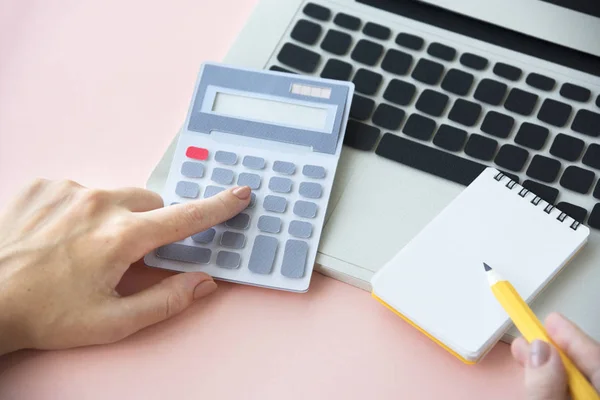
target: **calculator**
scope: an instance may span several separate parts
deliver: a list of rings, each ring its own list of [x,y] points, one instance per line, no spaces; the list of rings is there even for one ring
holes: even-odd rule
[[[215,63],[206,63],[201,66],[186,119],[179,136],[167,179],[161,195],[166,206],[207,198],[235,185],[249,186],[252,190],[250,203],[246,210],[227,221],[178,242],[165,245],[146,255],[145,261],[148,266],[180,271],[202,271],[217,279],[250,285],[295,292],[306,292],[309,287],[326,211],[340,155],[355,85],[348,82],[301,76],[289,73],[243,68]]]

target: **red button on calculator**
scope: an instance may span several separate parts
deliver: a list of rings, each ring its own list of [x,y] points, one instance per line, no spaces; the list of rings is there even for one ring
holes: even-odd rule
[[[190,146],[191,147],[188,147],[186,152],[186,156],[193,159],[202,160],[206,160],[208,157],[208,151],[207,149]]]

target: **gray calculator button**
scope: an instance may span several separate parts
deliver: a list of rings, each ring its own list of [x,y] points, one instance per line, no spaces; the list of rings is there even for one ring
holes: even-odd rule
[[[270,216],[264,216],[264,215],[259,218],[258,223],[258,229],[263,232],[272,233],[279,233],[281,230],[281,219],[276,217]]]
[[[191,178],[202,178],[204,175],[204,168],[203,164],[189,161],[187,161],[182,164],[181,173],[183,176]]]
[[[232,269],[239,268],[241,258],[239,254],[227,251],[220,251],[217,255],[216,264],[221,267]]]
[[[240,173],[237,182],[239,186],[248,186],[252,189],[257,189],[259,188],[261,184],[261,180],[260,176],[255,174],[249,173]]]
[[[248,267],[252,272],[260,274],[269,274],[272,269],[278,245],[278,240],[273,237],[258,235],[255,239],[251,255],[250,256]]]
[[[176,186],[176,194],[181,197],[188,198],[197,198],[199,194],[200,189],[198,184],[191,182],[183,181],[179,181]]]
[[[286,212],[287,204],[287,200],[282,197],[270,195],[267,195],[264,200],[263,207],[264,205],[265,210],[273,212],[282,213]]]
[[[250,217],[249,215],[244,213],[241,213],[226,221],[226,226],[237,229],[247,229],[249,226]]]
[[[211,243],[213,240],[216,232],[215,229],[211,228],[210,229],[200,232],[196,234],[192,235],[192,240],[197,243],[206,244]]]
[[[191,246],[174,243],[175,244],[170,244],[160,247],[156,250],[156,255],[161,258],[166,259],[191,263],[205,264],[209,262],[211,255],[211,250],[209,249]]]
[[[221,184],[228,185],[232,183],[234,178],[234,174],[233,171],[227,169],[219,168],[215,168],[212,173],[211,179],[215,182]]]
[[[322,187],[320,184],[311,182],[302,182],[299,187],[299,191],[300,195],[307,198],[311,198],[316,199],[321,198],[322,194]]]
[[[269,189],[274,192],[284,193],[288,193],[291,192],[292,186],[292,182],[291,180],[287,178],[277,177],[272,177],[269,182]]]
[[[295,203],[293,211],[297,216],[308,218],[314,218],[317,213],[317,204],[300,200]]]
[[[215,161],[216,161],[223,164],[230,165],[235,165],[237,162],[237,156],[235,153],[223,151],[217,151],[215,154]]]
[[[288,240],[286,243],[281,270],[281,274],[290,278],[300,278],[304,276],[305,269],[308,252],[308,245],[306,242],[295,240]]]
[[[312,178],[321,179],[325,177],[325,170],[323,167],[319,166],[310,165],[306,165],[303,167],[302,174],[306,176]]]
[[[225,188],[214,186],[209,186],[205,188],[204,198],[208,198],[218,194],[223,191],[225,190]]]
[[[312,224],[302,221],[292,221],[289,226],[288,231],[290,235],[301,238],[310,238],[312,234]]]
[[[289,175],[293,175],[295,172],[295,164],[291,163],[292,162],[279,161],[275,161],[273,164],[273,170],[276,172],[283,174]]]
[[[248,208],[253,208],[255,206],[256,202],[256,197],[255,193],[251,193],[251,198],[249,203],[247,207]]]
[[[243,234],[229,231],[225,231],[221,237],[220,244],[225,247],[233,248],[238,249],[243,248],[245,244],[245,237]]]
[[[245,167],[252,169],[264,169],[265,165],[265,161],[263,158],[251,156],[245,156],[242,163]]]

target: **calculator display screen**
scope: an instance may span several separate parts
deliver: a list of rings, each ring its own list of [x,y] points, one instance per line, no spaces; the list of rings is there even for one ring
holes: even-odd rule
[[[217,92],[212,107],[213,112],[219,114],[232,117],[258,121],[279,125],[284,125],[301,128],[322,131],[326,129],[327,125],[328,109],[310,106],[277,101],[228,93]]]

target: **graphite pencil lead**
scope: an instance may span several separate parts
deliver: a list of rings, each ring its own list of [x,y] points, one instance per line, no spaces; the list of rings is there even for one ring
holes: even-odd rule
[[[483,263],[485,271],[487,272],[491,270],[492,268],[488,265],[485,263]]]

